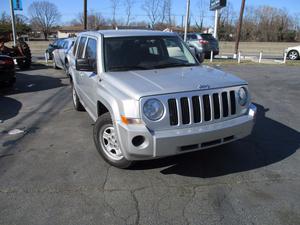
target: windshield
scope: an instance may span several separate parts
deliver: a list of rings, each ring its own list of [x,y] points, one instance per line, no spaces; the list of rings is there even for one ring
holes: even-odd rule
[[[170,67],[193,66],[198,65],[197,61],[195,60],[193,56],[183,43],[180,38],[173,36],[166,36],[152,37],[146,36],[148,37],[128,37],[106,38],[104,42],[105,60],[105,65],[106,71],[119,71],[140,70],[144,70]]]

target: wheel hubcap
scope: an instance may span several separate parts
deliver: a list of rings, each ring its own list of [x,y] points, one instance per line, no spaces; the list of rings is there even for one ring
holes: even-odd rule
[[[298,55],[296,52],[291,52],[290,55],[290,59],[294,60],[297,59]]]
[[[113,160],[121,160],[123,157],[123,155],[119,147],[116,136],[114,127],[110,125],[103,128],[100,133],[100,141],[102,148],[104,151],[104,152],[108,157],[109,158]]]

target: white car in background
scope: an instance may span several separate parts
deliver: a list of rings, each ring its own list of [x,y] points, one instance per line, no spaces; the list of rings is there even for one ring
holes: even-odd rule
[[[68,53],[70,52],[74,44],[75,39],[73,38],[67,38],[69,39],[64,39],[58,49],[55,49],[52,54],[53,54],[53,68],[56,69],[61,69],[65,70],[65,71],[68,76],[69,72],[69,61],[70,63],[69,55]]]
[[[290,47],[287,49],[286,50],[287,55],[288,59],[293,60],[295,60],[300,59],[300,44],[299,46],[291,47]]]

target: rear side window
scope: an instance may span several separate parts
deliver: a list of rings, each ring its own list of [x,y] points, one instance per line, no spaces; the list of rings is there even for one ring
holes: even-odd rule
[[[73,53],[74,57],[76,55],[76,51],[78,46],[79,40],[81,38],[77,38],[75,44],[74,43]]]
[[[85,57],[83,58],[92,59],[96,59],[97,55],[96,52],[97,54],[97,41],[94,39],[89,38],[86,49],[85,53]]]
[[[68,46],[69,42],[67,41],[65,41],[63,45],[63,49],[68,49]]]
[[[79,42],[77,54],[77,58],[79,58],[79,59],[83,57],[83,53],[85,45],[87,38],[85,37],[81,37]]]
[[[188,39],[191,40],[197,40],[197,35],[193,34],[189,34],[191,35],[188,35]]]
[[[211,35],[213,34],[201,34],[202,39],[205,40],[214,40],[215,38]]]

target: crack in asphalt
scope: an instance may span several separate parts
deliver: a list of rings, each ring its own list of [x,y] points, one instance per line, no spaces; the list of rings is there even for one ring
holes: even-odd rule
[[[135,204],[136,214],[136,218],[135,225],[139,225],[140,219],[140,214],[139,203],[137,198],[135,194],[135,191],[132,191],[130,192],[133,198]],[[137,189],[136,191],[138,191]]]
[[[105,188],[108,178],[109,171],[111,167],[112,166],[108,166],[106,170],[105,180],[104,181],[103,186],[103,190],[105,190]]]
[[[79,188],[55,188],[55,187],[36,189],[38,188],[16,188],[10,187],[6,188],[4,187],[0,188],[0,193],[23,193],[27,194],[34,193],[51,193],[55,194],[64,193],[73,193],[84,192],[95,191],[106,192],[125,191],[134,192],[143,190],[148,189],[153,189],[153,187],[146,186],[133,189],[127,189],[117,188],[105,189],[97,187],[81,186],[75,186]],[[286,182],[299,181],[300,183],[300,179],[282,178],[276,178],[272,179],[257,179],[233,182],[229,183],[223,182],[219,182],[207,184],[194,185],[188,184],[190,185],[175,186],[171,185],[166,187],[168,188],[172,188],[176,189],[181,188],[196,188],[216,186],[222,186],[226,185],[229,186],[239,184],[244,184],[266,182],[275,182],[282,181]]]

